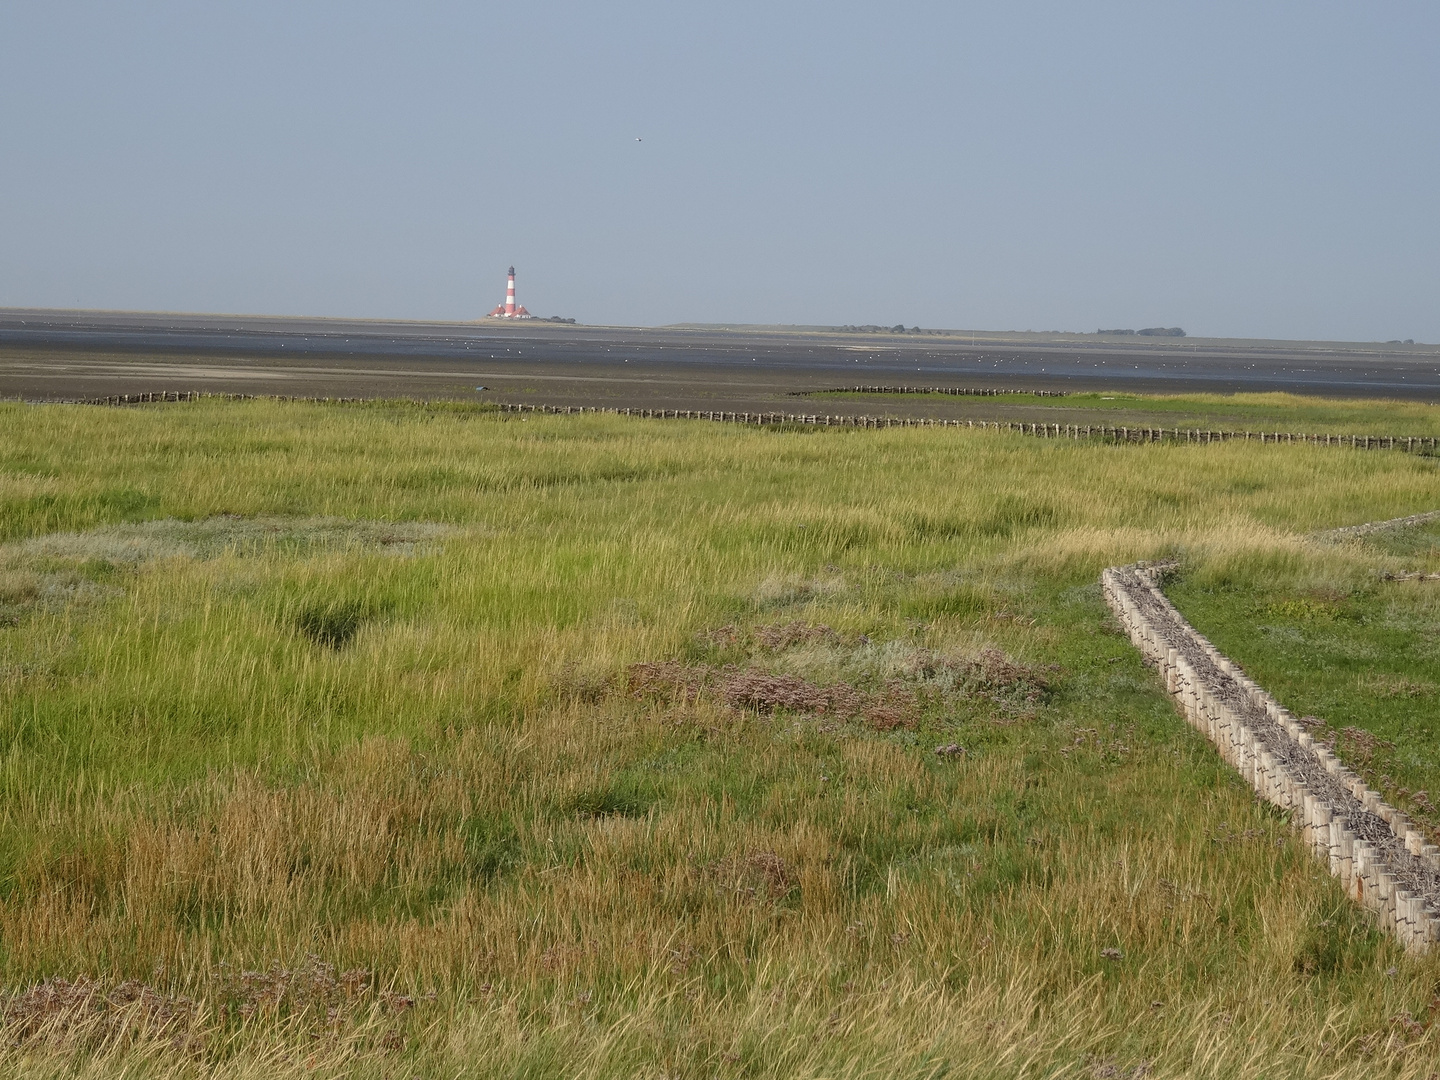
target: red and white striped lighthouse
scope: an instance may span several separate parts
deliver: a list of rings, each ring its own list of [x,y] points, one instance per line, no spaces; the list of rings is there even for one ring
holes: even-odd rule
[[[507,290],[504,304],[499,306],[490,313],[490,317],[507,318],[533,318],[523,306],[517,305],[515,291],[515,268],[511,266],[508,272]]]

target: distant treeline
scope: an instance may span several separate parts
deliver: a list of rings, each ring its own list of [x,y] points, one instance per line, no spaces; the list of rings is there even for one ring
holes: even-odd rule
[[[902,324],[897,324],[893,326],[882,326],[875,324],[867,324],[863,325],[847,325],[836,328],[840,331],[845,332],[883,333],[913,333],[918,334],[924,332],[917,326],[908,329]]]
[[[1166,328],[1162,327],[1153,327],[1136,330],[1132,329],[1100,329],[1095,332],[1100,335],[1140,336],[1161,337],[1186,337],[1185,331],[1179,327]]]

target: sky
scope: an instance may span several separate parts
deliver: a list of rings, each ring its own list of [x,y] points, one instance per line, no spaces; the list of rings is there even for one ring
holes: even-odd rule
[[[0,2],[0,305],[437,319],[476,319],[503,299],[506,268],[517,267],[519,299],[535,314],[622,325],[717,322],[1062,330],[1178,325],[1201,336],[1440,341],[1440,3],[1421,2],[1139,2],[881,3],[467,2]]]

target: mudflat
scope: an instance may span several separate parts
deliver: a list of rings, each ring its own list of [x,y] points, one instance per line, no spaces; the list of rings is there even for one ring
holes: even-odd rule
[[[877,411],[876,401],[847,394],[805,404],[796,397],[855,386],[898,385],[1160,394],[1286,391],[1328,397],[1440,401],[1440,347],[1418,345],[1130,338],[1089,335],[851,332],[801,328],[595,327],[547,323],[454,323],[28,310],[0,310],[0,399],[71,400],[115,394],[189,390],[324,397],[409,397],[625,407],[803,411],[842,414]],[[1058,403],[1044,401],[886,395],[883,412],[919,416],[1042,416]]]

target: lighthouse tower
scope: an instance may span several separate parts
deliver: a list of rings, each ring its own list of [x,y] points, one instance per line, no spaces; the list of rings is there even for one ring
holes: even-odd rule
[[[508,272],[507,292],[505,302],[490,312],[490,317],[501,318],[533,318],[523,306],[517,305],[515,290],[515,268],[511,266]]]

